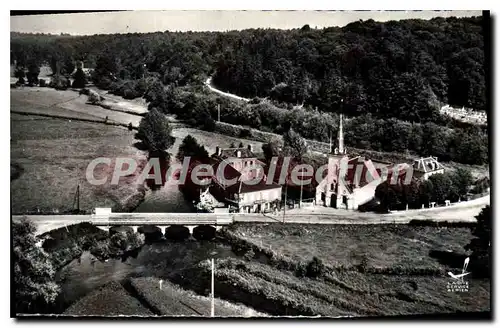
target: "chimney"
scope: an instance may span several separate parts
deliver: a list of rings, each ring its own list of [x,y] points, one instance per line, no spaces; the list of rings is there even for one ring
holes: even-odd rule
[[[218,145],[216,148],[216,155],[219,156],[221,155],[221,149]]]
[[[250,152],[254,151],[253,150],[253,148],[251,144],[249,144],[248,147],[247,147]]]
[[[241,152],[239,149],[236,154],[239,159],[241,156]]]

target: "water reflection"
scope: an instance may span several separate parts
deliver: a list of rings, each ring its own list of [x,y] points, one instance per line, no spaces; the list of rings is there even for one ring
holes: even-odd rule
[[[111,259],[105,262],[98,261],[88,252],[83,254],[80,261],[75,260],[59,271],[56,278],[61,284],[62,292],[58,303],[64,308],[91,291],[112,281],[123,281],[131,277],[156,277],[160,279],[170,279],[181,272],[188,271],[201,261],[211,258],[223,258],[236,256],[231,250],[230,246],[214,241],[196,241],[192,240],[181,242],[167,241],[145,245],[135,257],[131,256],[125,259]]]
[[[157,212],[194,212],[195,209],[192,203],[186,199],[179,189],[178,182],[167,176],[168,169],[171,161],[168,153],[160,152],[152,152],[149,156],[148,160],[154,159],[159,161],[161,173],[161,183],[159,183],[153,179],[147,179],[146,184],[149,189],[146,193],[145,200],[133,211],[136,212],[144,213]],[[154,171],[152,167],[149,173],[153,174]]]

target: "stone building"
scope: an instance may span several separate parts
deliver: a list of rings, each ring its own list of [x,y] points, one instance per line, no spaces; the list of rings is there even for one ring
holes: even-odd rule
[[[390,163],[371,160],[361,156],[349,157],[344,142],[342,115],[340,115],[339,129],[336,147],[334,149],[333,154],[329,154],[327,173],[323,180],[321,180],[316,188],[316,205],[354,210],[373,199],[375,192],[377,186],[392,176],[395,171],[395,168],[399,169],[399,166],[394,166]]]
[[[252,213],[257,213],[271,211],[277,208],[281,201],[282,187],[272,181],[268,181],[263,168],[265,164],[258,160],[254,153],[251,144],[247,147],[237,148],[229,148],[223,149],[216,146],[216,151],[211,158],[214,175],[212,181],[211,193],[220,201],[222,201],[239,212]],[[255,179],[260,177],[260,182],[255,183]]]
[[[413,166],[413,174],[414,178],[421,180],[427,180],[431,176],[435,174],[444,174],[444,166],[440,163],[439,163],[437,157],[432,157],[422,158],[414,161]]]

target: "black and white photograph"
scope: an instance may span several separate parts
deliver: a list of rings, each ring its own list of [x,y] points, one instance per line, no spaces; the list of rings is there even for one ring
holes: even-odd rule
[[[492,18],[489,10],[349,10],[129,10],[125,11],[43,12],[10,11],[10,265],[10,317],[20,319],[49,317],[53,320],[119,317],[123,319],[228,318],[261,319],[302,318],[415,320],[419,318],[492,320],[492,302],[491,121],[492,101]]]

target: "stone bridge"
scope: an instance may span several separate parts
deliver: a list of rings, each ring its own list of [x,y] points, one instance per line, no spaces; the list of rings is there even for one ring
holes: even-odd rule
[[[48,231],[71,225],[86,222],[91,223],[104,230],[108,230],[112,227],[125,226],[131,227],[135,231],[141,232],[148,227],[157,227],[163,231],[167,231],[170,227],[186,227],[192,234],[197,227],[202,226],[209,226],[218,229],[225,225],[231,224],[234,219],[232,215],[228,214],[198,213],[109,213],[105,215],[28,215],[24,216],[22,215],[13,216],[13,220],[18,220],[25,216],[35,223],[37,227],[37,234],[42,234]]]

